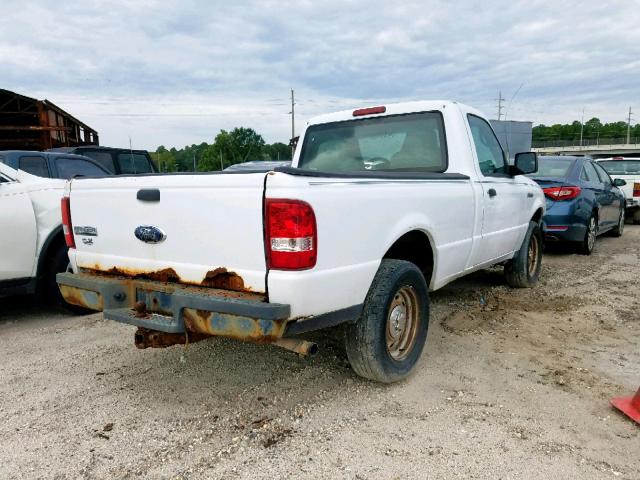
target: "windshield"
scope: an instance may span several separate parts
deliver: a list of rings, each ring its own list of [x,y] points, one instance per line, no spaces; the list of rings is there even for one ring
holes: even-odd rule
[[[624,160],[606,161],[597,163],[604,168],[610,175],[640,175],[640,159],[636,160]]]
[[[315,125],[308,128],[303,142],[298,166],[299,168],[333,172],[342,172],[372,170],[395,170],[444,172],[447,167],[447,154],[442,116],[438,111],[412,114],[371,118]]]
[[[535,178],[540,177],[544,177],[563,178],[567,176],[576,159],[570,158],[538,157],[538,168],[537,172],[527,175],[527,176]]]

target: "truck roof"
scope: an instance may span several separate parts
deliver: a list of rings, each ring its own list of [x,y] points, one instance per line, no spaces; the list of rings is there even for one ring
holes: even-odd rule
[[[483,115],[473,108],[457,102],[449,100],[428,100],[426,101],[419,101],[395,103],[377,104],[385,107],[385,111],[382,113],[366,115],[367,117],[397,115],[420,112],[438,110],[449,107],[461,108],[468,112]],[[310,119],[308,125],[336,122],[354,119],[354,111],[360,108],[356,108],[317,116]],[[371,107],[362,107],[365,108],[373,108]]]

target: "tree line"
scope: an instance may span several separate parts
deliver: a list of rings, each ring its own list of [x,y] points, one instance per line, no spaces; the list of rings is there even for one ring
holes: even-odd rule
[[[292,151],[289,145],[279,142],[268,144],[264,141],[263,137],[251,128],[238,127],[230,131],[222,130],[218,133],[211,144],[204,142],[179,149],[173,148],[168,149],[162,145],[157,148],[156,152],[150,153],[161,172],[200,171],[209,171],[220,170],[237,163],[255,160],[292,160]]]
[[[620,143],[619,139],[626,139],[627,133],[627,122],[621,121],[609,123],[602,123],[599,119],[594,117],[584,123],[582,134],[583,141],[588,140],[592,143],[598,142],[604,144],[609,143],[609,139],[617,139],[616,143]],[[549,126],[543,124],[532,127],[532,139],[534,143],[550,142],[557,141],[572,141],[578,143],[580,139],[581,127],[581,122],[576,120],[571,123],[565,124],[556,124]],[[638,141],[635,139],[640,137],[640,124],[631,125],[630,135],[632,144]]]

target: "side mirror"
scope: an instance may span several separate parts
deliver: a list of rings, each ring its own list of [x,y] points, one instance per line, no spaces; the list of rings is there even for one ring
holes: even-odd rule
[[[617,178],[613,180],[613,185],[617,187],[621,187],[627,184],[627,182],[623,179]]]
[[[534,173],[538,170],[538,160],[536,152],[522,152],[516,154],[515,157],[514,164],[511,168],[511,174],[515,176],[516,175],[523,175],[527,174]]]

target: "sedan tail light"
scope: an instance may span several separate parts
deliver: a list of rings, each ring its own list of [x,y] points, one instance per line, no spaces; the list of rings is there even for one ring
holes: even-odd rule
[[[70,204],[70,198],[67,196],[63,196],[61,200],[62,226],[66,244],[68,248],[75,248],[75,243],[73,235],[73,231],[71,219]]]
[[[307,203],[299,200],[279,199],[265,199],[265,245],[268,269],[289,270],[300,270],[314,268],[317,258],[317,231],[315,215],[311,206]]]
[[[544,188],[543,191],[546,197],[556,201],[565,200],[569,200],[577,197],[581,192],[581,188],[574,186],[563,186],[559,187],[554,187]]]
[[[633,197],[640,197],[640,182],[634,182],[633,189]]]

